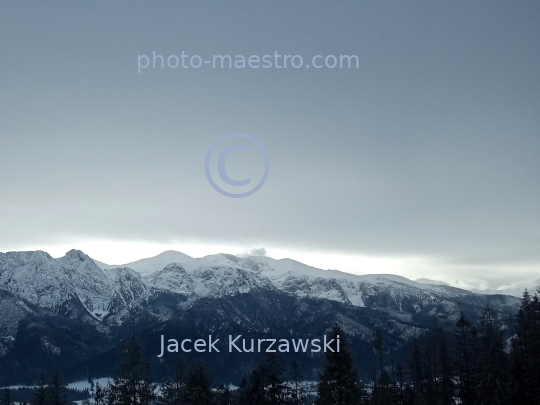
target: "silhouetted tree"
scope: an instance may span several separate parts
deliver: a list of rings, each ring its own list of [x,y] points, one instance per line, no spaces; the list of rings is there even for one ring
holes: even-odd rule
[[[454,372],[451,358],[446,336],[442,329],[438,328],[436,332],[437,334],[437,352],[436,352],[438,359],[437,363],[439,370],[436,382],[437,398],[437,403],[441,405],[455,405],[455,393]]]
[[[198,361],[192,364],[188,372],[184,389],[184,403],[187,405],[212,405],[213,401],[213,395],[211,387],[211,380],[209,372],[205,364]]]
[[[2,405],[12,405],[11,394],[9,389],[4,389],[3,392],[3,394],[1,402]]]
[[[490,308],[486,308],[483,312],[479,340],[479,346],[475,358],[474,368],[475,374],[477,396],[475,404],[480,405],[505,405],[509,403],[508,362],[500,322],[494,315]]]
[[[241,381],[239,386],[235,393],[235,397],[236,401],[239,405],[243,405],[246,403],[248,394],[248,381],[246,377],[244,377]]]
[[[374,383],[370,401],[369,402],[370,405],[395,405],[399,399],[398,393],[393,383],[387,373],[384,370],[383,373]]]
[[[245,388],[241,390],[239,401],[241,405],[249,405],[256,404],[265,405],[267,404],[266,385],[266,380],[264,371],[259,364],[252,372],[246,382]]]
[[[461,312],[456,322],[455,335],[456,345],[454,349],[454,355],[457,372],[457,395],[462,405],[472,405],[475,403],[476,393],[475,388],[476,384],[474,378],[472,367],[474,354],[477,347],[477,333],[463,313]]]
[[[161,405],[179,405],[183,403],[183,399],[185,386],[185,368],[184,363],[180,358],[175,364],[174,375],[172,379],[162,384],[161,397],[159,401]]]
[[[107,403],[107,390],[100,385],[98,381],[95,384],[95,389],[93,397],[94,401],[93,404],[96,405],[106,405]]]
[[[64,382],[60,378],[56,373],[52,379],[47,386],[46,389],[45,405],[67,405],[67,400],[65,390],[66,392],[66,386]]]
[[[522,298],[522,302],[519,310],[516,316],[515,329],[515,335],[512,340],[512,349],[513,347],[511,366],[512,396],[513,403],[523,405],[536,404],[540,404],[540,299],[537,292],[533,297],[526,290]]]
[[[396,405],[408,405],[410,402],[408,396],[410,396],[410,386],[406,383],[405,378],[405,372],[404,368],[400,363],[396,368],[396,376],[397,380],[395,388],[397,393],[396,396]]]
[[[307,404],[307,390],[305,382],[303,380],[303,376],[300,371],[297,361],[296,360],[291,364],[290,373],[290,381],[288,389],[287,398],[287,403],[294,405],[303,405]]]
[[[326,361],[323,372],[318,383],[316,405],[356,405],[360,403],[363,395],[363,388],[356,371],[353,366],[353,362],[352,355],[348,349],[347,342],[342,329],[338,325],[334,326],[330,338],[335,341],[330,345],[334,351],[327,351],[325,354]],[[340,337],[340,350],[337,352],[337,338]]]
[[[229,387],[230,386],[221,385],[218,389],[215,394],[215,401],[216,405],[233,405],[234,403],[234,399],[233,394]]]
[[[266,386],[267,396],[267,401],[269,405],[281,405],[284,401],[286,387],[284,383],[283,375],[284,369],[280,358],[277,352],[272,352],[267,355],[262,364],[261,367],[267,387]]]
[[[380,369],[379,370],[379,378],[381,378],[382,379],[384,367],[383,366],[383,332],[381,328],[377,327],[373,332],[372,337],[371,344],[377,355],[379,360]]]
[[[109,402],[120,405],[150,405],[156,398],[155,390],[156,386],[150,382],[148,377],[150,370],[149,363],[143,358],[142,348],[135,335],[135,330],[133,326],[131,335],[125,343],[122,352],[122,360],[119,366],[119,377],[115,378],[110,385]]]
[[[32,405],[45,405],[46,397],[46,384],[44,375],[42,374],[40,378],[39,382],[33,394]]]

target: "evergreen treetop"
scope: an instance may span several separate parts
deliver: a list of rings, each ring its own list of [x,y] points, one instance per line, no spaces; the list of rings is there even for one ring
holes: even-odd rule
[[[335,325],[329,337],[335,341],[330,345],[334,351],[326,351],[325,356],[326,362],[317,387],[317,394],[316,405],[357,405],[361,402],[363,387],[354,368],[352,355],[348,348],[344,332],[339,325]],[[337,340],[339,336],[340,342],[340,348],[338,352],[337,348]]]

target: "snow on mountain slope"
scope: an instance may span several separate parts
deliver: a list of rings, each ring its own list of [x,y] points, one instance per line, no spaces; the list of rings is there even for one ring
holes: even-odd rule
[[[253,256],[242,258],[229,254],[223,254],[209,255],[199,259],[190,258],[183,260],[182,265],[189,274],[196,269],[205,268],[211,265],[221,267],[233,267],[250,269],[259,274],[268,278],[276,288],[302,297],[325,298],[360,306],[364,305],[363,294],[373,295],[374,291],[366,286],[377,285],[377,294],[386,289],[392,295],[399,297],[414,291],[423,290],[422,295],[428,297],[431,293],[451,297],[470,293],[439,283],[426,283],[410,280],[404,277],[390,274],[357,275],[336,270],[322,270],[291,259],[274,259],[264,256]],[[167,288],[162,282],[161,287]],[[399,295],[397,291],[403,291]]]
[[[8,292],[0,290],[0,357],[4,356],[12,345],[14,343],[19,322],[28,314],[32,314],[33,310],[24,302],[19,298]]]
[[[219,253],[221,254],[209,255],[205,256],[198,260],[205,261],[211,263],[215,265],[224,266],[237,266],[242,259],[238,257],[231,254]]]
[[[96,314],[105,311],[108,296],[111,288],[109,280],[90,258],[79,251],[72,250],[61,259],[54,259],[45,252],[11,252],[4,254],[0,254],[0,287],[26,299],[31,302],[42,307],[57,309],[64,303],[75,297],[79,299],[89,313]]]
[[[357,283],[380,284],[388,283],[393,284],[401,284],[406,285],[420,289],[426,289],[440,292],[442,290],[438,286],[420,283],[413,281],[401,276],[389,274],[376,274],[360,275],[348,273],[337,270],[324,270],[309,266],[291,259],[282,259],[278,260],[267,257],[259,257],[238,258],[238,265],[250,268],[267,276],[275,283],[279,285],[286,282],[291,278],[304,277],[319,279],[325,279],[340,280],[345,285],[349,285],[349,282]]]
[[[193,260],[193,258],[180,252],[169,250],[171,251],[166,251],[156,256],[121,265],[117,265],[113,266],[109,265],[105,265],[110,269],[119,267],[132,269],[136,271],[144,277],[152,274],[164,268],[169,264],[174,263],[182,263]]]
[[[249,292],[253,290],[263,288],[270,289],[274,288],[273,284],[265,277],[257,274],[249,269],[237,267],[221,266],[215,266],[213,267],[201,267],[194,270],[193,274],[199,282],[196,284],[195,291],[199,296],[211,296],[215,297],[219,296],[230,295]]]
[[[150,290],[149,286],[145,283],[140,274],[129,268],[123,267],[125,268],[116,268],[108,271],[107,273],[112,279],[114,286],[114,290],[110,302],[110,308],[130,306],[145,298],[149,295]]]
[[[39,306],[65,312],[67,307],[81,304],[95,319],[102,320],[109,314],[120,322],[130,309],[141,304],[155,293],[166,291],[184,295],[193,300],[204,297],[223,297],[263,289],[276,289],[301,298],[325,299],[362,307],[384,308],[388,310],[417,312],[429,306],[440,306],[452,311],[454,298],[473,299],[475,294],[449,286],[424,283],[389,274],[357,275],[334,270],[323,270],[289,259],[278,260],[261,256],[242,257],[226,254],[213,255],[200,258],[193,258],[179,252],[167,251],[155,257],[137,261],[122,267],[115,267],[103,264],[99,267],[95,261],[80,251],[73,250],[57,260],[44,252],[11,252],[0,255],[0,289],[6,290]]]
[[[422,278],[414,280],[418,283],[434,285],[439,285],[448,286],[449,284],[445,282],[438,280],[433,280],[425,278]]]
[[[425,284],[416,282],[401,276],[387,274],[365,275],[357,275],[334,270],[322,270],[288,259],[277,260],[266,257],[249,257],[244,259],[239,259],[238,265],[249,267],[268,277],[277,288],[296,295],[300,297],[323,298],[359,306],[365,306],[368,301],[373,305],[373,297],[385,295],[395,309],[401,311],[404,305],[409,305],[411,296],[418,303],[428,305],[436,302],[449,305],[445,300],[449,298],[461,297],[471,293],[466,291],[450,287]]]
[[[10,252],[6,254],[0,254],[0,284],[2,288],[24,298],[37,305],[45,307],[54,307],[58,302],[66,300],[69,296],[67,281],[64,277],[57,277],[60,273],[51,256],[44,252],[37,251],[35,252]]]
[[[274,288],[272,283],[266,277],[262,277],[251,270],[237,267],[225,266],[208,266],[200,265],[189,268],[189,274],[184,266],[177,263],[171,263],[161,270],[145,278],[149,284],[154,287],[194,297],[217,297],[242,293],[246,293],[255,289],[262,288],[270,289]]]
[[[65,277],[69,280],[71,286],[74,290],[73,292],[81,301],[90,314],[99,318],[108,312],[111,294],[114,289],[110,280],[104,277],[104,273],[95,263],[92,259],[80,251],[72,250],[63,257],[57,260],[58,264],[64,272]]]
[[[189,296],[194,295],[195,291],[195,282],[192,277],[188,274],[183,266],[177,263],[172,263],[167,265],[161,270],[154,273],[146,277],[146,280],[152,285],[157,288],[170,291]]]
[[[71,250],[63,257],[56,259],[44,252],[16,252],[0,253],[0,288],[21,297],[38,306],[58,311],[62,310],[74,300],[80,302],[91,316],[101,320],[110,312],[111,307],[145,293],[148,289],[142,280],[139,274],[133,271],[102,270],[92,259],[80,251]],[[139,283],[132,281],[138,279]]]
[[[435,285],[413,281],[397,275],[357,275],[334,270],[323,270],[289,259],[278,260],[263,256],[239,257],[228,254],[217,254],[195,259],[177,252],[165,252],[165,254],[138,262],[140,273],[146,275],[145,280],[153,287],[196,297],[229,295],[249,291],[254,288],[274,288],[301,297],[332,300],[358,306],[365,306],[367,301],[373,301],[373,297],[385,295],[394,309],[401,311],[404,305],[412,305],[409,298],[413,297],[417,305],[440,303],[450,305],[444,300],[470,294],[470,292],[442,285]],[[166,265],[162,270],[156,271],[156,263],[160,265],[169,260],[176,260]]]
[[[118,320],[133,307],[140,304],[151,295],[154,290],[166,290],[190,296],[194,299],[205,297],[218,297],[243,293],[262,288],[273,289],[273,284],[268,278],[248,268],[239,266],[218,266],[211,262],[203,259],[195,259],[178,252],[165,252],[157,257],[134,262],[133,266],[139,271],[126,267],[98,266],[94,260],[80,251],[71,250],[63,257],[56,259],[44,252],[16,252],[0,253],[0,288],[27,300],[40,307],[49,308],[61,313],[65,313],[75,310],[74,314],[81,314],[76,308],[82,306],[93,317],[102,321],[108,314],[117,315]],[[173,264],[176,260],[183,260],[185,265]]]

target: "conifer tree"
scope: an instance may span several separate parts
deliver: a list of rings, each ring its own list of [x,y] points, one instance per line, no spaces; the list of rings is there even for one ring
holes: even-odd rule
[[[371,397],[370,404],[377,405],[394,405],[397,398],[397,393],[394,386],[394,382],[387,373],[384,368],[384,360],[383,358],[384,340],[382,328],[378,327],[373,331],[371,344],[379,360],[379,378],[374,377],[372,394]]]
[[[266,382],[265,374],[260,364],[252,372],[247,380],[245,388],[241,393],[239,401],[241,405],[250,405],[254,404],[267,405]]]
[[[211,387],[211,380],[209,372],[205,364],[201,362],[196,362],[191,365],[188,373],[184,390],[184,405],[212,405],[213,401],[213,393]]]
[[[370,401],[369,402],[370,405],[396,405],[399,398],[398,393],[393,383],[387,373],[384,370],[383,373],[374,383]]]
[[[272,405],[280,405],[285,403],[287,395],[288,388],[284,381],[284,371],[281,359],[277,353],[271,352],[254,368],[247,381],[244,381],[245,386],[240,388],[239,402],[243,405],[248,405],[256,403],[263,405],[267,404]]]
[[[455,405],[455,386],[453,378],[454,376],[453,369],[446,337],[442,329],[438,329],[437,352],[439,369],[437,385],[437,395],[438,404],[443,405]]]
[[[114,379],[113,381],[109,381],[105,390],[106,394],[105,396],[106,404],[107,405],[117,405],[119,402],[117,391],[113,389],[113,387]]]
[[[458,379],[457,386],[457,395],[462,405],[474,405],[476,394],[475,388],[476,384],[474,378],[472,365],[475,351],[477,347],[477,333],[462,311],[456,321],[455,336],[456,345],[454,351],[455,364],[457,369],[457,375]]]
[[[404,367],[399,363],[396,368],[396,376],[397,380],[396,387],[396,405],[409,405],[411,402],[409,398],[411,394],[410,385],[405,383],[405,371]]]
[[[348,348],[343,330],[337,325],[333,327],[330,338],[335,341],[330,345],[334,351],[328,351],[325,353],[326,361],[323,372],[318,383],[316,405],[356,405],[360,403],[362,396],[363,389],[355,369],[354,368],[352,355]],[[340,341],[340,349],[338,353],[337,349],[337,339],[339,335]]]
[[[95,389],[93,397],[94,399],[94,405],[106,405],[107,403],[107,393],[105,389],[101,387],[101,385],[97,381],[95,384]]]
[[[434,359],[433,342],[433,335],[431,334],[428,343],[421,345],[416,338],[413,343],[409,361],[410,389],[405,389],[410,402],[416,405],[435,405],[437,400],[436,382],[433,369],[436,364]]]
[[[290,375],[290,385],[288,390],[287,399],[287,403],[294,405],[303,405],[307,404],[307,389],[305,384],[303,380],[303,376],[300,371],[297,361],[296,360],[291,364]]]
[[[284,383],[283,376],[284,369],[280,358],[277,352],[270,352],[261,365],[262,370],[267,387],[266,386],[267,396],[267,403],[270,405],[281,405],[284,401],[286,387]]]
[[[537,292],[533,297],[526,290],[523,295],[521,306],[516,316],[516,324],[515,337],[512,343],[513,348],[512,359],[512,395],[514,403],[522,405],[536,404],[540,403],[540,299]]]
[[[371,344],[377,355],[378,356],[380,365],[379,376],[382,380],[384,367],[383,366],[383,332],[381,328],[377,327],[373,332],[372,337]]]
[[[46,384],[44,375],[42,374],[40,378],[39,382],[33,394],[32,405],[45,405],[46,397]]]
[[[511,344],[512,350],[510,358],[510,396],[511,404],[516,405],[528,405],[527,398],[527,391],[525,382],[526,378],[524,370],[527,360],[522,350],[519,350],[518,345],[518,333],[514,333],[514,326],[512,323],[511,326],[512,333]],[[518,320],[519,312],[516,316],[516,321]],[[524,295],[529,295],[526,290]]]
[[[446,334],[434,318],[434,322],[427,336],[427,339],[424,344],[419,344],[416,340],[413,342],[412,353],[410,360],[410,371],[412,387],[412,391],[414,394],[414,403],[432,405],[452,405],[455,403],[454,396],[454,372],[452,364],[451,352]],[[410,391],[405,388],[405,392]]]
[[[149,381],[150,366],[143,356],[142,348],[135,335],[135,330],[132,326],[132,332],[130,337],[123,346],[122,355],[122,361],[119,366],[119,376],[110,384],[109,403],[113,403],[119,405],[150,405],[156,398],[155,390],[156,386]]]
[[[185,368],[184,363],[180,358],[175,364],[174,376],[173,376],[172,380],[166,382],[162,384],[161,397],[159,402],[163,405],[177,405],[182,404],[184,392],[185,384]]]
[[[56,373],[52,379],[47,386],[46,389],[45,405],[67,405],[67,401],[65,392],[66,386],[64,382],[60,378]]]
[[[424,375],[422,363],[422,358],[417,339],[415,338],[412,345],[411,351],[408,362],[408,373],[410,377],[410,383],[411,391],[410,395],[414,403],[421,403],[420,399],[421,399],[423,392]]]
[[[1,403],[3,405],[12,405],[11,394],[9,389],[4,389],[3,391],[3,395]]]
[[[475,357],[476,385],[477,396],[475,404],[480,405],[505,405],[509,404],[508,363],[500,322],[494,315],[490,308],[486,308],[482,314],[481,332],[479,340],[480,344]]]
[[[248,394],[248,381],[245,376],[241,381],[239,386],[235,393],[236,402],[240,405],[244,405],[246,403]]]
[[[234,404],[234,400],[233,395],[231,389],[227,386],[222,384],[218,389],[215,396],[216,396],[215,401],[216,405],[232,405]]]

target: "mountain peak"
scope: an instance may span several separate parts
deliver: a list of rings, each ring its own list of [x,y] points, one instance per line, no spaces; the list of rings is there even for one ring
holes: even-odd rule
[[[67,260],[73,259],[83,261],[90,259],[90,257],[80,250],[74,249],[72,249],[66,253],[62,259],[66,259]]]
[[[442,286],[448,286],[449,284],[443,281],[438,280],[434,280],[426,278],[420,278],[415,280],[413,280],[419,283],[426,284]]]
[[[160,272],[171,271],[178,271],[183,273],[187,273],[186,272],[184,268],[181,264],[174,262],[166,265]]]
[[[238,265],[238,264],[241,260],[240,258],[234,255],[230,254],[223,253],[219,253],[219,254],[208,255],[203,257],[202,260],[216,264],[223,265],[234,265],[232,266]]]
[[[109,266],[109,268],[114,267],[127,267],[137,272],[143,276],[147,276],[161,270],[169,264],[172,263],[177,263],[182,264],[193,260],[192,257],[180,252],[172,250],[167,250],[153,257],[142,259],[129,263],[116,266]]]

